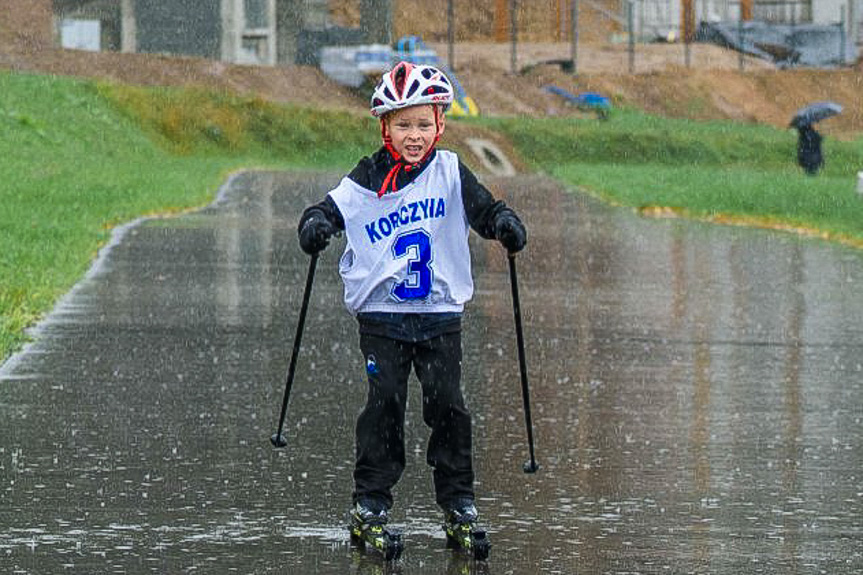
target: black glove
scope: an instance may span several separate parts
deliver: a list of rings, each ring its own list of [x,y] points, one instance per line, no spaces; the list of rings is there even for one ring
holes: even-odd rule
[[[331,236],[335,234],[337,230],[321,213],[312,213],[306,220],[300,228],[299,233],[299,242],[302,250],[308,254],[313,255],[320,252],[328,246]]]
[[[495,219],[495,236],[508,251],[510,253],[515,253],[521,251],[525,247],[527,240],[527,233],[525,227],[515,214],[511,212],[503,212]]]

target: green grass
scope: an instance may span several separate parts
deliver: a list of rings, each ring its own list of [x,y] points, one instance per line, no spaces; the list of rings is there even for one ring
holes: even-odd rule
[[[134,88],[44,76],[0,73],[0,201],[0,361],[24,342],[24,329],[44,314],[82,276],[114,225],[151,213],[169,213],[207,204],[230,171],[247,166],[290,167],[333,166],[346,171],[378,141],[372,122],[346,113],[325,113],[274,105],[258,100],[180,90]]]
[[[146,88],[107,84],[99,86],[99,92],[163,148],[173,155],[206,157],[211,155],[238,156],[298,166],[353,166],[358,159],[379,145],[378,126],[371,118],[342,112],[328,111],[275,104],[258,98],[240,98],[232,95],[198,89]]]
[[[24,329],[48,311],[59,297],[81,278],[113,226],[145,214],[177,212],[208,203],[229,172],[243,167],[328,168],[345,172],[379,144],[379,132],[372,118],[340,112],[279,105],[260,100],[194,89],[141,88],[52,77],[0,72],[0,239],[0,361],[24,342]],[[612,202],[633,207],[666,206],[695,217],[725,216],[765,219],[824,231],[863,243],[863,202],[855,192],[856,171],[863,168],[863,141],[841,142],[828,138],[823,146],[828,165],[819,177],[805,177],[795,165],[795,135],[791,131],[727,122],[704,123],[665,119],[618,109],[607,122],[582,119],[480,119],[470,121],[507,134],[529,165]]]
[[[526,160],[535,168],[611,202],[635,208],[668,207],[692,217],[757,220],[819,230],[841,239],[863,242],[863,200],[856,194],[856,172],[863,168],[863,140],[845,143],[826,137],[823,149],[827,165],[817,177],[806,176],[796,165],[796,131],[756,125],[730,122],[700,122],[659,118],[629,110],[617,110],[607,122],[588,119],[517,119],[481,120],[482,124],[506,133]]]

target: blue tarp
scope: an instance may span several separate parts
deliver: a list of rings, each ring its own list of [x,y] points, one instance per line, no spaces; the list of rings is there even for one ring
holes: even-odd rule
[[[806,24],[792,25],[778,24],[756,21],[746,21],[742,23],[730,22],[701,22],[696,40],[714,43],[772,61],[781,67],[805,66],[810,67],[833,67],[846,65],[851,54],[851,47],[840,24],[824,25]]]
[[[569,103],[584,111],[592,111],[596,112],[599,118],[604,119],[608,117],[611,106],[609,98],[593,92],[583,92],[578,94],[574,94],[558,86],[552,85],[547,85],[543,88],[548,92],[564,98]]]

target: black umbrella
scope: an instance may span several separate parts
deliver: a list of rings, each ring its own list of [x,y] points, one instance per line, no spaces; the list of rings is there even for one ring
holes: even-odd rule
[[[791,121],[790,126],[797,128],[815,123],[839,114],[843,110],[842,106],[836,103],[827,101],[829,102],[819,102],[811,104],[797,111]]]

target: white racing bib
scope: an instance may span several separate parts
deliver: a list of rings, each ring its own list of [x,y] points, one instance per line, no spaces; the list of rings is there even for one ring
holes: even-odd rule
[[[465,302],[472,298],[473,288],[468,240],[469,226],[463,205],[457,155],[445,150],[438,150],[434,158],[420,175],[408,186],[379,198],[376,191],[365,189],[346,177],[329,194],[338,206],[346,226],[347,245],[339,263],[339,270],[345,286],[344,297],[346,307],[354,315],[361,312],[429,313],[462,311]]]

